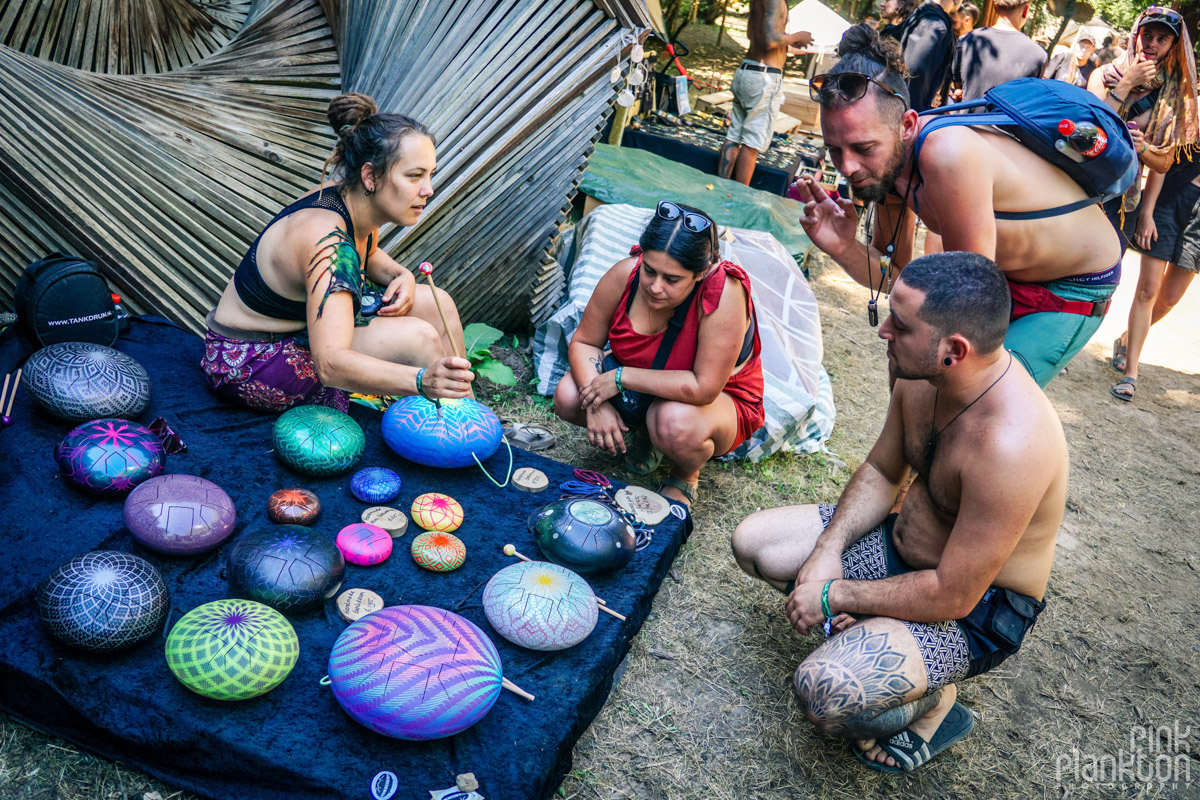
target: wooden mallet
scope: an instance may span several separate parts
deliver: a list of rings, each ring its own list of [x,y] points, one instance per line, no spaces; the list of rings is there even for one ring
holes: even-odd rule
[[[451,341],[453,355],[466,359],[466,354],[459,351],[457,342],[453,338],[443,307],[441,305],[432,276],[433,266],[429,261],[424,261],[419,264],[418,269],[426,278],[431,288],[435,303],[443,324],[447,338]]]
[[[2,414],[0,414],[0,426],[7,427],[11,425],[13,421],[11,415],[14,400],[19,386],[22,373],[22,368],[18,368],[13,383],[11,396],[8,394],[9,380],[13,375],[6,375],[2,389],[0,389],[0,410],[2,410]],[[7,397],[7,404],[5,401]]]
[[[606,601],[596,595],[596,597],[599,609],[623,621],[626,621],[626,617],[607,606]],[[516,550],[514,545],[510,544],[505,544],[502,551],[509,556],[514,556],[526,562],[532,563],[534,561]]]
[[[535,701],[535,696],[527,692],[506,678],[502,678],[502,688],[512,692],[529,701]]]

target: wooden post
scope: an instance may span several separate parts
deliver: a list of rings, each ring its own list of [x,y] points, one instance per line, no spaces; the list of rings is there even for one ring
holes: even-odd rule
[[[722,5],[722,10],[721,21],[719,26],[718,35],[716,42],[716,46],[720,46],[721,44],[727,17],[728,4],[728,0],[723,0]]]

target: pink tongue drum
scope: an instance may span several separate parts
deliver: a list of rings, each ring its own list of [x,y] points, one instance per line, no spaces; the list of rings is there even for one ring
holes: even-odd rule
[[[494,645],[476,625],[453,612],[428,606],[405,605],[385,608],[364,617],[347,627],[335,642],[329,658],[327,685],[331,686],[335,699],[353,719],[379,734],[406,740],[429,740],[455,735],[480,721],[495,703],[502,689],[510,686],[503,678],[500,657]]]
[[[341,529],[336,539],[336,545],[348,562],[362,566],[368,566],[381,563],[391,555],[393,548],[393,540],[385,530],[372,524],[359,522],[348,525]]]

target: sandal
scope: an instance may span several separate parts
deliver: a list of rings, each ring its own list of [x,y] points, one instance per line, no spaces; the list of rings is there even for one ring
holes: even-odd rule
[[[632,443],[623,460],[623,465],[626,470],[636,475],[642,476],[651,474],[656,471],[663,458],[663,453],[653,446],[647,432],[642,428],[635,433]]]
[[[851,748],[858,759],[872,769],[887,773],[901,773],[911,771],[925,764],[939,753],[967,736],[975,726],[972,712],[960,703],[956,701],[944,720],[928,742],[907,728],[882,741],[876,743],[884,753],[896,761],[896,767],[867,758],[864,752],[851,743]]]
[[[658,494],[663,494],[663,489],[667,487],[674,488],[684,495],[685,499],[685,503],[689,508],[696,502],[698,495],[698,486],[693,485],[673,476],[670,476],[663,480],[658,489]],[[663,495],[673,502],[680,502],[668,496]]]
[[[532,452],[542,451],[554,447],[557,440],[555,435],[549,430],[541,425],[517,423],[506,420],[501,421],[504,438],[514,447]]]
[[[1119,381],[1110,389],[1110,393],[1115,397],[1123,401],[1128,402],[1132,400],[1136,390],[1137,378],[1126,376]],[[1128,392],[1119,391],[1120,386],[1127,385],[1131,388]]]
[[[1113,342],[1113,354],[1110,360],[1110,365],[1115,372],[1124,373],[1127,363],[1127,350],[1126,345],[1122,343],[1122,339],[1119,337]]]

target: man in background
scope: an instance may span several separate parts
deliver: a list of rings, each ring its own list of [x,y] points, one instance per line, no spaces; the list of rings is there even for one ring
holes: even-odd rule
[[[745,58],[736,71],[731,86],[733,96],[732,119],[720,157],[719,175],[749,185],[755,169],[758,153],[770,147],[775,119],[783,102],[782,75],[789,47],[803,48],[812,43],[813,37],[809,31],[786,34],[789,10],[786,0],[751,0],[748,22],[749,47]]]
[[[1086,89],[1088,80],[1095,68],[1092,58],[1096,48],[1094,35],[1085,31],[1080,31],[1070,49],[1053,57],[1047,64],[1044,74],[1044,78],[1064,81]]]
[[[920,112],[944,103],[953,59],[955,40],[951,15],[958,11],[960,0],[927,0],[912,13],[901,26],[898,37],[903,57],[909,76],[907,81],[912,110]]]
[[[1030,0],[994,0],[998,16],[995,26],[972,31],[959,40],[956,47],[953,70],[953,82],[962,89],[961,100],[968,101],[982,97],[986,91],[1002,83],[1023,77],[1041,77],[1047,58],[1046,52],[1021,31],[1030,13]]]
[[[960,38],[974,29],[978,21],[980,14],[978,6],[970,0],[968,0],[961,5],[956,13],[952,17],[954,27],[953,31],[956,38]]]

